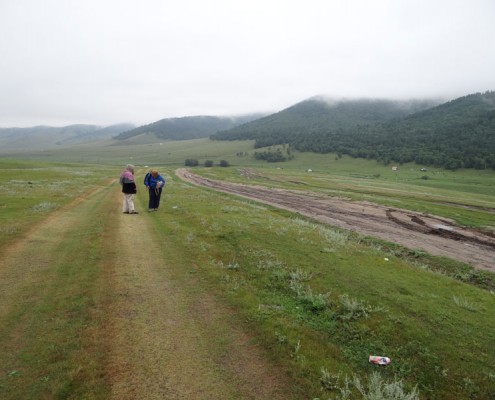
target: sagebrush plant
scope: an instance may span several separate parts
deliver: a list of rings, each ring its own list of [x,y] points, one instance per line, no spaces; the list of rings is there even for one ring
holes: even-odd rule
[[[283,262],[277,259],[270,259],[264,258],[259,260],[257,265],[259,269],[279,269],[284,267],[284,266]]]
[[[340,296],[340,302],[342,309],[338,317],[344,320],[351,320],[361,318],[368,318],[370,311],[370,307],[360,301],[345,294]]]
[[[350,399],[373,400],[420,400],[418,386],[414,386],[411,390],[406,389],[403,381],[395,377],[390,381],[386,381],[377,371],[373,371],[369,374],[364,382],[359,376],[353,375],[351,379],[346,375],[342,380],[340,373],[336,375],[331,375],[326,368],[321,367],[321,377],[320,381],[323,389],[329,392],[338,392],[328,399],[331,400],[346,400]]]
[[[403,381],[395,378],[391,382],[384,381],[381,375],[377,372],[373,371],[368,378],[367,384],[363,384],[360,378],[356,376],[353,377],[353,384],[361,395],[363,400],[419,400],[419,393],[416,385],[410,392],[405,389]]]
[[[475,312],[479,309],[473,303],[464,298],[459,296],[459,297],[454,295],[453,298],[454,303],[460,307],[472,312]]]
[[[324,367],[321,367],[320,372],[321,370],[321,376],[320,381],[323,389],[329,391],[337,390],[340,389],[340,373],[336,375],[331,375],[329,371]]]
[[[370,314],[384,311],[386,310],[382,307],[375,306],[375,307],[369,305],[364,302],[357,299],[353,298],[346,294],[340,295],[340,302],[341,308],[337,314],[337,318],[344,320],[352,320],[362,318],[369,319]]]
[[[299,269],[295,269],[297,270],[289,272],[290,281],[289,284],[290,289],[296,294],[297,299],[307,306],[313,311],[320,311],[326,308],[330,303],[330,293],[320,294],[322,293],[314,293],[309,285],[305,285],[304,282],[311,280],[311,275],[304,272]]]
[[[58,206],[58,204],[57,203],[47,202],[44,202],[37,204],[32,207],[32,211],[35,212],[41,212],[39,213],[45,212],[49,212],[57,208]]]

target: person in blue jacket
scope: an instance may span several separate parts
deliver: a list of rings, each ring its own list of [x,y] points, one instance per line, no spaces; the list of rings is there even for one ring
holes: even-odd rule
[[[157,211],[159,207],[161,194],[162,194],[162,190],[165,184],[165,179],[159,174],[157,170],[154,169],[149,172],[144,179],[144,183],[149,193],[149,212]]]

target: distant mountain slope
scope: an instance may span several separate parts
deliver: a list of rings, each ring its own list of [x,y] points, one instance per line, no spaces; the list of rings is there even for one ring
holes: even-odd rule
[[[39,126],[27,128],[0,128],[0,146],[2,150],[37,149],[43,149],[61,146],[66,146],[90,142],[98,140],[109,139],[122,132],[134,128],[133,124],[118,124],[102,128],[95,125],[86,125],[81,124],[62,127]]]
[[[310,137],[300,134],[292,143],[296,149],[321,153],[334,152],[355,157],[375,159],[385,163],[394,162],[400,163],[413,162],[419,164],[440,166],[448,169],[469,168],[483,169],[488,168],[495,168],[495,92],[486,92],[465,96],[409,116],[378,124],[349,128],[339,133],[328,132]]]
[[[228,129],[255,119],[262,118],[263,114],[253,114],[244,116],[232,117],[198,116],[193,116],[177,118],[168,118],[124,132],[114,138],[118,140],[124,140],[145,134],[154,134],[158,139],[167,140],[185,140],[208,137],[216,132]]]
[[[432,106],[437,104],[430,101],[397,101],[374,99],[348,100],[333,101],[317,96],[294,105],[277,113],[211,136],[215,140],[235,140],[256,139],[256,147],[263,147],[275,144],[292,143],[299,135],[319,135],[337,131],[364,124],[373,124],[401,117]]]
[[[287,143],[297,150],[324,153],[346,154],[354,157],[375,159],[385,163],[394,162],[398,163],[415,162],[419,164],[440,166],[448,169],[469,168],[483,169],[488,168],[495,168],[495,91],[468,95],[418,112],[407,114],[415,108],[422,107],[427,103],[412,103],[412,108],[380,102],[353,102],[328,106],[314,100],[304,102],[268,117],[212,136],[212,139],[223,140],[256,139],[255,147],[263,147],[276,144]]]

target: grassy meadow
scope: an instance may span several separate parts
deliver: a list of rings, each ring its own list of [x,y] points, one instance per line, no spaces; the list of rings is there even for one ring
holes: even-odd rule
[[[0,179],[3,189],[0,194],[0,297],[1,301],[0,316],[0,399],[99,399],[108,398],[109,389],[105,382],[106,338],[96,335],[109,323],[104,311],[109,291],[104,278],[106,261],[105,248],[109,212],[113,207],[108,200],[108,190],[120,169],[112,167],[8,160],[0,160]],[[77,202],[89,193],[96,193],[90,201],[83,201],[76,207],[66,207],[71,203]],[[63,212],[62,224],[52,225],[51,218]]]
[[[399,379],[409,391],[416,385],[422,398],[450,399],[471,398],[489,398],[495,395],[494,357],[495,299],[493,291],[480,289],[432,270],[431,265],[449,264],[448,260],[414,254],[394,246],[339,230],[263,205],[188,185],[174,178],[172,170],[167,170],[169,182],[164,198],[164,212],[154,216],[158,232],[176,247],[182,246],[184,259],[189,259],[189,267],[181,272],[186,280],[189,274],[201,275],[215,293],[235,308],[242,320],[276,359],[286,364],[295,381],[308,388],[308,398],[338,398],[345,392],[346,380],[356,376],[366,380],[370,373],[377,372],[389,383]],[[367,358],[373,354],[390,356],[394,362],[385,368],[370,366]],[[235,173],[233,169],[215,168],[201,171],[206,175],[226,178]],[[143,208],[146,199],[141,197]]]
[[[88,147],[23,154],[23,162],[12,158],[0,159],[0,177],[4,189],[0,195],[0,251],[24,235],[32,223],[48,217],[82,193],[111,184],[125,164],[131,162],[139,167],[135,178],[140,185],[149,166],[156,166],[167,179],[160,212],[141,215],[137,218],[153,218],[157,239],[163,243],[164,256],[172,258],[176,265],[175,278],[186,282],[193,275],[204,289],[236,311],[238,321],[290,376],[301,398],[320,399],[374,398],[368,392],[375,390],[413,393],[417,390],[421,399],[495,399],[495,288],[493,274],[477,271],[466,265],[333,228],[282,210],[187,184],[175,178],[174,171],[187,158],[230,162],[230,168],[195,168],[194,172],[216,179],[319,192],[355,200],[366,200],[445,216],[465,225],[495,231],[495,175],[493,171],[446,171],[429,168],[425,173],[415,165],[401,165],[398,171],[368,160],[336,159],[334,155],[297,154],[295,159],[285,163],[269,164],[236,154],[242,151],[252,152],[252,143],[197,141],[148,145]],[[17,379],[15,368],[3,368],[0,380],[0,397],[9,380]],[[385,367],[370,365],[369,355],[389,356],[393,362]],[[146,210],[146,193],[141,189],[137,197],[138,211]],[[94,302],[78,302],[78,312],[88,314]],[[64,324],[60,336],[74,337],[73,327]],[[71,285],[86,271],[75,269],[70,274]],[[38,362],[53,362],[50,357],[44,358],[40,348]],[[29,315],[32,304],[26,304],[22,317]],[[91,286],[91,277],[81,276],[87,287]],[[101,212],[98,216],[104,226],[107,215]],[[35,353],[36,336],[28,346]],[[77,366],[65,365],[65,369],[74,370]],[[94,286],[103,283],[94,277]],[[8,320],[2,334],[9,331]],[[77,398],[61,394],[59,398]],[[90,398],[79,392],[79,398]]]
[[[24,234],[32,225],[72,201],[85,192],[99,187],[108,185],[110,181],[117,179],[121,168],[115,167],[96,165],[68,164],[57,162],[40,162],[32,160],[0,159],[0,182],[3,189],[0,193],[0,249]]]

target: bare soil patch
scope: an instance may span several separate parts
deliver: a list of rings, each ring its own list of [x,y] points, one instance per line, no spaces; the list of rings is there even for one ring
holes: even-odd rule
[[[195,175],[184,169],[180,169],[175,172],[179,178],[189,182],[223,192],[241,196],[298,213],[324,223],[402,245],[408,248],[422,250],[434,255],[447,257],[465,262],[475,267],[495,272],[495,236],[472,229],[457,226],[454,221],[431,215],[359,201],[350,201],[308,192],[269,188],[261,186],[237,184],[213,180]]]

